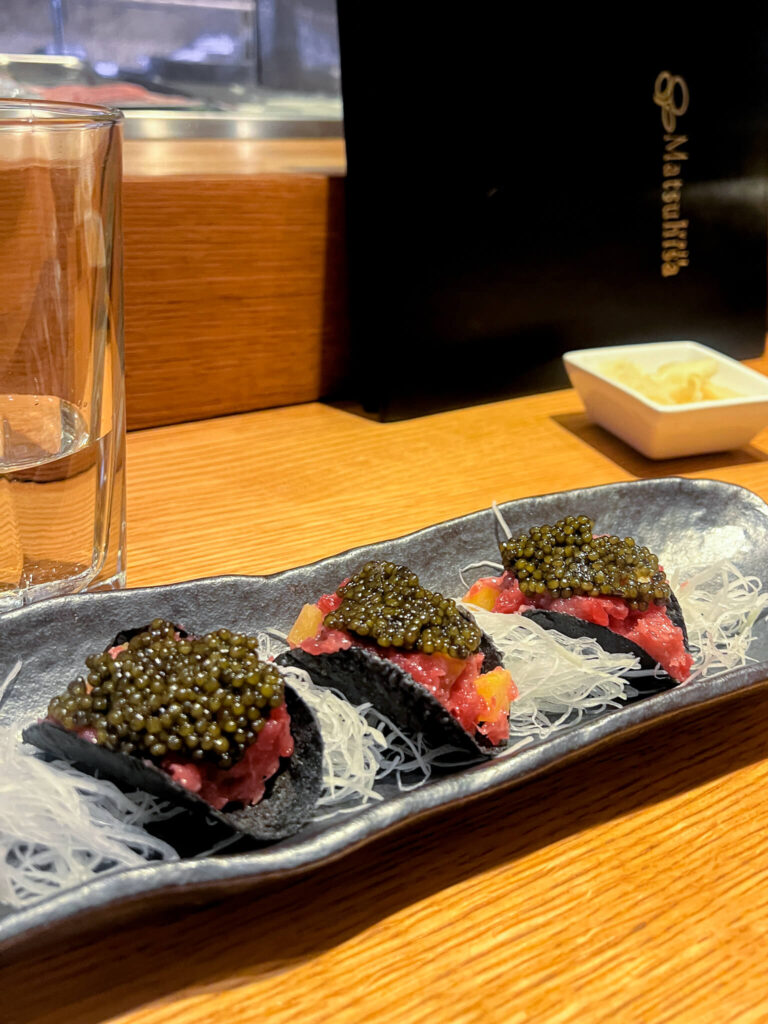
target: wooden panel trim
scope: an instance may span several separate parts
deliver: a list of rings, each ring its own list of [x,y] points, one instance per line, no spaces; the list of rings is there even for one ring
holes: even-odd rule
[[[124,188],[126,384],[129,428],[152,426],[315,399],[336,389],[345,369],[347,346],[346,278],[343,213],[344,178],[313,174],[134,175],[125,177]]]

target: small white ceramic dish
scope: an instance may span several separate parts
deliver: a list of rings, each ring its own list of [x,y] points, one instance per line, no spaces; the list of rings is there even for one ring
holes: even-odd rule
[[[768,378],[713,349],[691,341],[677,341],[575,350],[564,354],[563,360],[571,383],[581,397],[590,418],[652,460],[730,450],[747,444],[768,422]],[[740,397],[675,405],[661,405],[632,389],[609,379],[601,369],[606,362],[627,358],[645,372],[652,372],[663,364],[674,361],[688,361],[705,357],[714,360],[718,367],[712,381],[738,393]]]

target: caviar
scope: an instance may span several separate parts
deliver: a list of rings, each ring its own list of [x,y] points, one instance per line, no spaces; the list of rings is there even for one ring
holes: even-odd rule
[[[108,652],[87,657],[88,675],[71,682],[66,691],[49,702],[48,716],[70,731],[93,730],[97,743],[109,749],[157,761],[170,754],[211,763],[226,770],[239,761],[260,732],[272,709],[284,702],[283,682],[275,666],[258,661],[256,639],[222,629],[199,638],[179,637],[172,623],[156,618],[145,632],[134,636],[114,659]]]
[[[324,624],[327,628],[345,630],[375,642],[382,647],[396,647],[430,654],[439,652],[455,658],[466,658],[478,649],[482,636],[478,627],[462,615],[454,602],[423,587],[414,573],[406,567],[389,562],[369,562],[336,592],[342,599],[341,605],[325,617]]]
[[[652,602],[663,604],[670,598],[670,587],[655,555],[646,546],[638,546],[633,539],[614,536],[594,537],[593,521],[585,515],[567,517],[551,525],[530,528],[529,533],[502,543],[500,549],[505,568],[517,578],[521,591],[527,595],[547,594],[553,598],[579,596],[615,596],[625,599],[632,610],[645,610]]]

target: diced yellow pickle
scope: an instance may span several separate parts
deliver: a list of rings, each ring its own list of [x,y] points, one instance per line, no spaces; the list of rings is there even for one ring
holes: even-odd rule
[[[487,711],[478,716],[478,720],[486,722],[494,721],[507,712],[511,701],[516,695],[516,688],[509,672],[500,666],[477,678],[476,685],[477,691],[483,698],[487,706]]]
[[[302,608],[287,637],[289,644],[293,646],[299,646],[304,640],[314,637],[322,624],[325,614],[314,604],[305,604]]]
[[[498,596],[498,589],[488,585],[483,585],[477,589],[473,594],[471,590],[463,599],[464,602],[473,604],[489,611],[492,610]]]

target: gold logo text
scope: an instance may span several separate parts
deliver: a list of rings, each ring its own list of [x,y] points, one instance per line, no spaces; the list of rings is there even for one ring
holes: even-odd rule
[[[685,148],[688,142],[688,136],[677,133],[677,122],[688,110],[690,96],[687,84],[683,78],[663,70],[655,79],[653,100],[661,109],[661,119],[664,130],[663,138],[661,198],[661,273],[664,278],[677,276],[681,268],[689,266],[688,234],[689,220],[681,218],[681,202],[683,187],[682,169],[689,156]]]
[[[663,126],[666,132],[671,133],[675,131],[677,118],[683,115],[688,110],[689,98],[688,86],[682,77],[672,75],[667,71],[663,71],[657,76],[654,87],[654,102],[661,107],[661,117]]]

